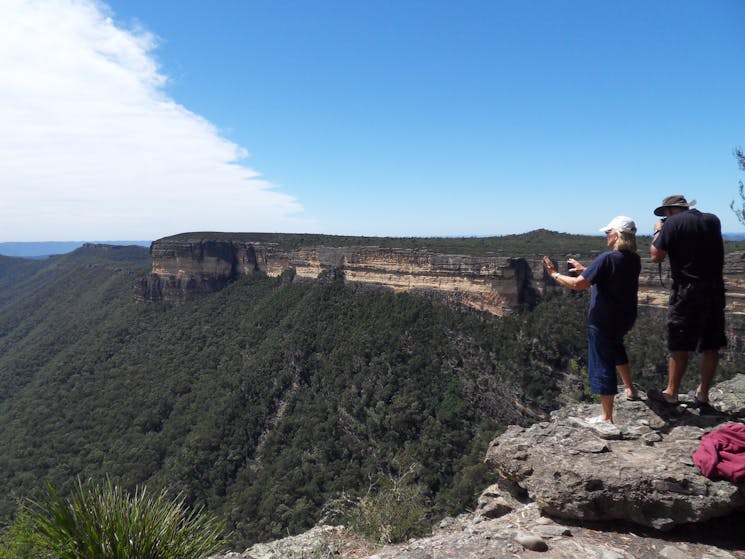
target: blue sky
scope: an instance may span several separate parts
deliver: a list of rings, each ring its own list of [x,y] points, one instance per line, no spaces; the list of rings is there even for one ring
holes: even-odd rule
[[[0,29],[0,79],[10,84],[9,99],[0,98],[0,118],[9,124],[0,135],[0,185],[7,203],[0,206],[0,241],[150,239],[193,230],[310,232],[378,236],[463,236],[519,233],[538,228],[591,234],[619,213],[632,216],[643,234],[653,229],[653,210],[666,195],[679,193],[698,200],[699,209],[719,214],[725,231],[743,231],[729,207],[744,176],[731,152],[745,143],[745,4],[739,0],[687,1],[512,1],[316,0],[172,1],[6,0],[10,15]]]

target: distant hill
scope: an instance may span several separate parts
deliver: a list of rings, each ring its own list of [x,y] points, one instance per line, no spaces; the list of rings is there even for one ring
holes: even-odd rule
[[[562,233],[541,229],[525,233],[499,236],[448,237],[374,237],[289,233],[237,233],[221,232],[183,233],[163,238],[177,241],[193,239],[196,234],[213,239],[247,239],[275,244],[284,249],[293,249],[303,246],[323,245],[336,247],[355,246],[377,246],[385,248],[422,249],[451,254],[487,255],[491,254],[528,256],[545,254],[549,246],[555,253],[594,253],[605,249],[604,240],[601,235],[586,235]],[[52,255],[66,254],[88,243],[94,244],[150,246],[150,240],[130,241],[0,242],[0,255],[28,258],[42,258]],[[724,233],[724,239],[730,241],[745,241],[745,233]],[[648,236],[640,235],[639,239],[643,243],[650,241]],[[739,244],[726,249],[743,250]]]
[[[28,258],[44,258],[52,255],[65,254],[70,252],[84,245],[88,241],[70,241],[66,242],[51,241],[47,242],[0,242],[0,255]],[[151,241],[92,241],[91,244],[123,245],[150,246]]]
[[[745,241],[745,233],[723,233],[723,238],[728,241]]]

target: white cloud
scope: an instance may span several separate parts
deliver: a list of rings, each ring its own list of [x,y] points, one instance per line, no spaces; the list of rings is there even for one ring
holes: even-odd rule
[[[241,162],[247,155],[244,149],[221,137],[216,127],[167,97],[163,89],[165,81],[151,55],[157,43],[151,34],[118,28],[108,16],[106,6],[92,0],[0,0],[0,196],[0,241],[37,240],[59,240],[152,239],[171,234],[194,230],[257,231],[297,230],[304,222],[296,216],[303,209],[295,198],[280,192]]]

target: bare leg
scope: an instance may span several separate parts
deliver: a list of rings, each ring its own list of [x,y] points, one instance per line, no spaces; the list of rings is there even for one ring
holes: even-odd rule
[[[669,357],[669,375],[667,388],[662,392],[672,401],[678,399],[680,385],[688,363],[688,352],[684,351],[672,351]]]
[[[615,395],[601,395],[602,416],[605,421],[612,423],[613,419],[612,412],[613,414],[613,407]]]
[[[696,397],[701,402],[708,403],[709,399],[709,390],[711,386],[719,359],[718,350],[706,350],[702,352],[700,366],[700,383],[696,391]]]
[[[627,362],[626,364],[616,366],[616,369],[621,378],[624,385],[626,389],[626,393],[627,397],[634,397],[636,394],[636,390],[633,384],[631,374],[631,370],[630,366]]]

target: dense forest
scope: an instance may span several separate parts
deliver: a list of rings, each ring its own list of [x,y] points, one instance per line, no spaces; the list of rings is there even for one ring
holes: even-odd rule
[[[482,462],[487,443],[508,424],[532,422],[569,399],[589,399],[585,380],[587,295],[556,292],[533,307],[503,318],[446,306],[428,298],[347,284],[340,274],[327,274],[315,282],[295,283],[290,273],[276,279],[258,275],[242,278],[219,292],[182,304],[137,304],[133,297],[134,279],[149,270],[149,256],[142,247],[85,246],[72,253],[39,261],[0,257],[0,488],[0,524],[13,516],[17,499],[34,495],[47,481],[63,491],[73,488],[78,477],[100,479],[107,476],[125,485],[165,486],[184,493],[190,504],[206,507],[228,521],[234,543],[242,545],[303,530],[319,520],[324,504],[342,494],[364,493],[372,480],[416,466],[416,480],[432,518],[467,510],[491,479]],[[660,385],[665,377],[664,311],[645,309],[627,342],[637,381],[642,386]],[[720,380],[745,369],[741,319],[730,320],[732,342],[721,365]]]

